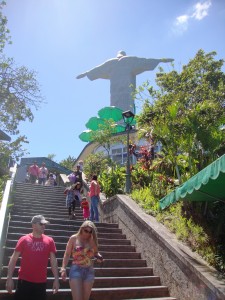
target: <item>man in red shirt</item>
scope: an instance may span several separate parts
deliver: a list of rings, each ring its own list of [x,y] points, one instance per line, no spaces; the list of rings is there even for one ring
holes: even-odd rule
[[[29,176],[30,174],[30,182],[32,183],[36,183],[37,178],[38,180],[39,172],[39,166],[38,168],[37,163],[38,162],[34,161],[33,165],[30,166],[28,170]]]
[[[56,256],[55,257],[56,249],[54,241],[51,237],[44,235],[45,225],[49,223],[41,214],[33,217],[31,222],[33,230],[31,233],[21,237],[18,241],[14,252],[9,262],[8,269],[8,274],[6,284],[6,289],[11,294],[14,287],[12,276],[18,259],[21,255],[21,261],[18,278],[18,282],[15,294],[15,300],[46,300],[46,292],[47,270],[49,256],[52,271],[55,278],[53,284],[53,293],[57,293],[59,288],[58,271]]]

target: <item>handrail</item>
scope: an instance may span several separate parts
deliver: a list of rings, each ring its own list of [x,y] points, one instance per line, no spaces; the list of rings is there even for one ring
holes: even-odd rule
[[[7,180],[5,190],[4,190],[2,202],[0,212],[0,250],[1,248],[0,255],[0,274],[1,276],[2,269],[2,265],[4,254],[6,238],[8,230],[8,227],[10,219],[10,210],[12,202],[11,192],[12,192],[14,181],[15,175],[17,168],[16,164],[10,171],[11,175],[11,179]]]

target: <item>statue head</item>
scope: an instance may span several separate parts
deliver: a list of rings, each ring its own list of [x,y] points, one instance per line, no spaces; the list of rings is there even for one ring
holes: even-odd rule
[[[120,51],[118,51],[117,56],[117,58],[122,58],[120,57],[126,56],[126,52],[122,50]]]

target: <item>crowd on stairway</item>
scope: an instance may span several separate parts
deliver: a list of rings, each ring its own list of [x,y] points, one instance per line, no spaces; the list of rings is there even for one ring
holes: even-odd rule
[[[83,216],[84,220],[89,220],[99,222],[99,215],[98,208],[100,192],[100,186],[97,179],[97,175],[93,175],[89,187],[89,192],[87,193],[84,192],[81,166],[78,164],[76,167],[76,171],[74,171],[70,174],[68,176],[71,185],[65,189],[64,193],[66,196],[66,206],[68,209],[69,220],[76,217],[75,212],[75,208],[78,204],[83,211]]]
[[[35,184],[37,183],[41,185],[50,186],[55,186],[57,185],[56,178],[56,174],[49,172],[44,162],[43,161],[41,167],[38,166],[36,161],[34,161],[32,165],[28,167],[26,178],[26,182],[31,182],[29,183]]]
[[[89,300],[95,277],[93,265],[94,260],[100,263],[104,260],[98,251],[97,229],[94,223],[99,221],[99,217],[98,208],[100,192],[100,186],[97,180],[97,175],[93,175],[89,187],[89,193],[84,188],[81,166],[77,165],[76,170],[68,176],[70,184],[65,188],[64,193],[66,197],[66,206],[68,210],[69,219],[76,219],[75,209],[77,205],[82,209],[83,215],[83,222],[78,231],[69,238],[64,255],[60,271],[58,273],[58,265],[56,257],[56,246],[53,238],[44,234],[45,226],[49,223],[43,215],[37,215],[33,217],[31,221],[32,227],[32,232],[20,238],[10,259],[8,267],[8,274],[6,284],[6,290],[11,294],[14,288],[13,273],[19,257],[21,257],[19,273],[14,298],[16,300],[40,300],[47,299],[46,288],[47,274],[46,272],[49,258],[54,279],[53,284],[53,294],[57,293],[59,288],[59,273],[63,281],[67,280],[67,267],[70,257],[72,257],[72,262],[68,276],[73,300]],[[33,184],[46,185],[50,185],[54,186],[54,179],[52,175],[46,167],[44,161],[39,168],[35,160],[28,170],[29,178],[29,182]]]
[[[99,215],[98,208],[100,192],[100,186],[97,179],[97,175],[93,175],[89,185],[89,192],[84,191],[83,183],[83,179],[82,170],[83,172],[82,164],[78,164],[75,169],[72,173],[68,175],[68,179],[71,184],[65,188],[64,193],[66,197],[66,206],[68,209],[68,213],[69,219],[76,218],[75,209],[77,204],[83,211],[83,216],[84,220],[89,220],[99,222]],[[27,171],[27,181],[33,184],[37,184],[47,186],[57,186],[55,173],[50,173],[43,161],[40,168],[35,160],[32,165],[30,165]]]

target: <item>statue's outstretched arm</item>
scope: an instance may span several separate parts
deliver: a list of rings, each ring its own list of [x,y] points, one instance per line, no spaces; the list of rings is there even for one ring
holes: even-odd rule
[[[83,73],[77,76],[76,79],[79,79],[84,77],[87,76],[87,72]]]

